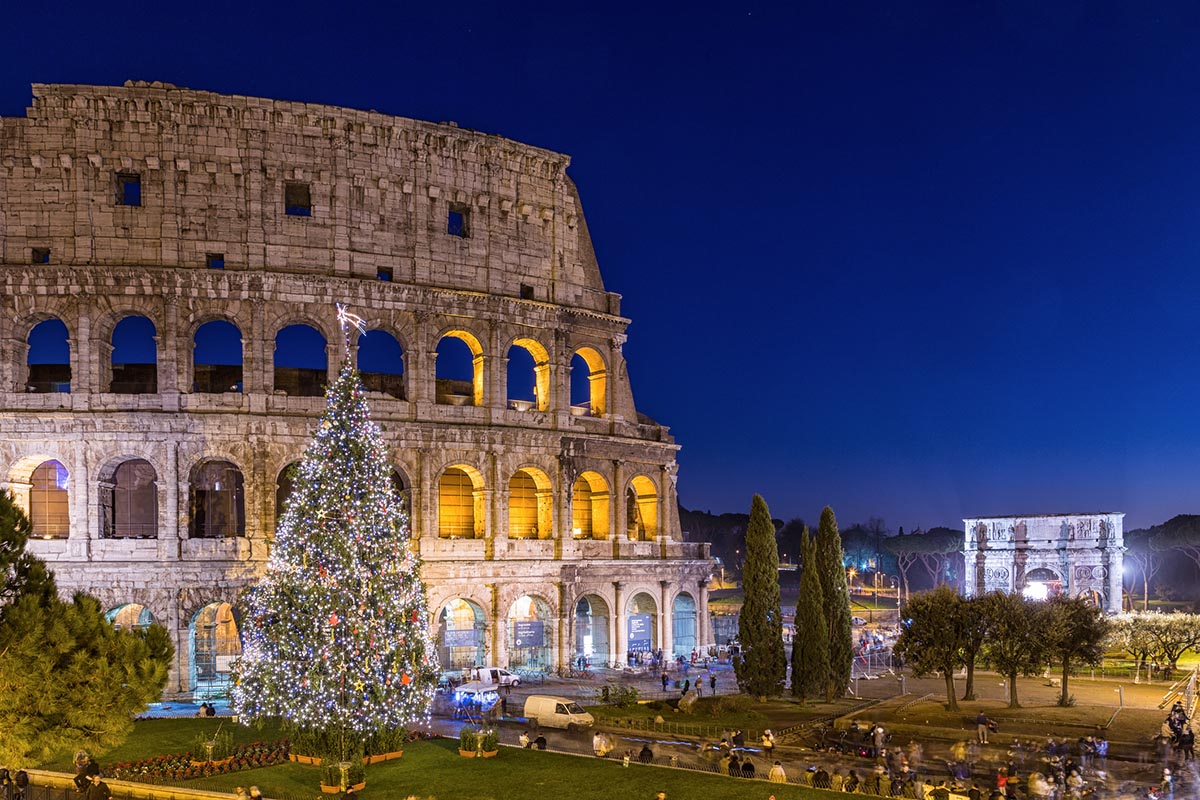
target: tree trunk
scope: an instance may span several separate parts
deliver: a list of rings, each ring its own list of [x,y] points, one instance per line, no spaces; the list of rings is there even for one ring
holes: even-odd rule
[[[1143,574],[1143,582],[1144,586],[1143,599],[1143,612],[1148,611],[1148,576],[1146,570],[1142,570]]]
[[[974,660],[972,659],[967,661],[966,665],[966,681],[963,699],[965,701],[972,701],[976,699],[974,691]]]
[[[943,672],[946,684],[947,710],[952,711],[959,711],[953,680],[953,670],[951,669]]]
[[[1008,675],[1009,689],[1009,708],[1020,708],[1017,692],[1017,676],[1016,671]]]
[[[1060,696],[1059,705],[1065,707],[1069,704],[1069,695],[1068,691],[1069,671],[1070,662],[1068,657],[1064,656],[1062,662],[1061,694]]]

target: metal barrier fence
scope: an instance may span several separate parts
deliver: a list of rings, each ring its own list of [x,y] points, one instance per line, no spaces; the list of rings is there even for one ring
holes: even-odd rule
[[[717,741],[723,737],[731,735],[733,729],[726,725],[664,721],[660,723],[647,718],[606,718],[601,721],[604,726],[623,730],[679,736],[686,736]],[[762,731],[745,729],[743,733],[747,742],[757,746],[761,738]]]

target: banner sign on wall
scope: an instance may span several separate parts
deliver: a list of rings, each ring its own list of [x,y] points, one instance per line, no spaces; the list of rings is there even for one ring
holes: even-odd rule
[[[633,652],[646,652],[652,650],[652,634],[651,630],[652,620],[652,615],[646,614],[636,614],[629,616],[627,625],[628,629],[628,649]]]
[[[445,647],[474,647],[478,645],[477,632],[474,628],[455,630],[451,629],[445,631]]]
[[[514,648],[539,648],[544,646],[544,623],[540,620],[514,622]]]

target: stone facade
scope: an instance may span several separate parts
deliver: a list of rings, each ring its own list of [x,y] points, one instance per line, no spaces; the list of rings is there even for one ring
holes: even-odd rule
[[[513,663],[514,607],[542,623],[541,666],[555,666],[590,650],[593,659],[624,662],[636,614],[638,640],[669,651],[709,643],[706,585],[712,569],[706,544],[682,542],[677,511],[675,443],[666,428],[636,411],[622,351],[628,321],[603,285],[566,156],[482,133],[369,112],[129,83],[122,87],[36,85],[26,117],[0,120],[0,476],[44,534],[30,548],[52,564],[64,592],[85,588],[111,609],[134,608],[173,631],[177,655],[168,693],[183,697],[197,690],[197,623],[229,625],[212,611],[255,580],[268,553],[287,467],[299,459],[325,402],[276,360],[279,331],[302,324],[329,343],[338,342],[335,302],[342,302],[397,342],[401,361],[369,401],[389,443],[400,489],[407,493],[436,625],[458,629],[442,610],[473,608],[478,636],[460,636],[448,660]],[[215,320],[235,325],[241,341],[234,377],[214,389],[199,358],[198,330]],[[115,330],[132,316],[152,323],[152,364],[117,363]],[[48,320],[65,324],[62,364],[35,364],[31,343]],[[470,349],[471,380],[442,379],[438,371],[440,345],[454,339]],[[507,366],[517,347],[532,365],[533,400],[511,398]],[[218,495],[239,520],[214,535],[198,521],[198,509]],[[215,462],[237,474],[237,488],[197,485],[198,469]],[[154,480],[134,502],[119,468],[136,461]],[[322,355],[324,378],[336,374],[339,353],[328,345]],[[572,398],[571,370],[585,370],[584,397]]]
[[[1122,600],[1123,540],[1123,513],[1106,512],[1089,514],[1062,514],[964,519],[964,594],[972,596],[997,590],[1006,592],[1023,591],[1034,581],[1053,585],[1069,596],[1090,596],[1108,613],[1120,613]]]

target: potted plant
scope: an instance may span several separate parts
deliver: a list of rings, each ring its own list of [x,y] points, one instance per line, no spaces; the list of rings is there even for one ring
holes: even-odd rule
[[[403,754],[403,746],[408,738],[408,731],[402,727],[393,729],[381,729],[376,731],[367,738],[366,745],[366,754],[364,758],[364,763],[371,764],[400,758]]]
[[[481,734],[479,738],[479,751],[481,756],[485,758],[495,757],[498,753],[498,735],[495,729],[489,729]]]
[[[359,761],[335,761],[331,759],[327,759],[322,762],[321,775],[321,792],[328,794],[338,794],[348,789],[352,789],[357,792],[366,787],[364,765]]]
[[[459,755],[465,757],[475,758],[479,745],[479,733],[473,729],[467,726],[463,726],[460,732]]]

